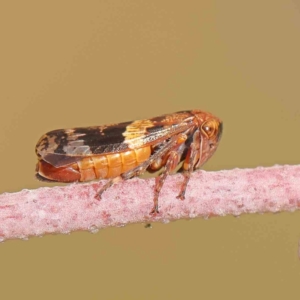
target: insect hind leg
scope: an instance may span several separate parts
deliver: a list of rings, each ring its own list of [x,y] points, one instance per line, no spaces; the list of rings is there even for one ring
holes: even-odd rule
[[[124,179],[120,176],[116,177],[107,181],[101,188],[97,193],[95,197],[97,200],[101,200],[101,197],[104,192],[114,184],[123,180]]]

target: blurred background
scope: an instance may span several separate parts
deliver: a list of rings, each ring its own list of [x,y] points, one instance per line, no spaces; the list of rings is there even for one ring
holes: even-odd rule
[[[204,170],[215,170],[286,164],[299,164],[300,92],[300,1],[281,0],[241,1],[236,0],[198,1],[85,1],[57,1],[45,2],[29,1],[2,1],[0,13],[1,51],[0,60],[0,95],[1,107],[0,130],[1,179],[0,192],[15,192],[25,188],[36,188],[50,184],[37,181],[34,176],[36,160],[34,149],[37,141],[42,134],[53,129],[106,124],[156,116],[188,109],[203,109],[211,112],[224,121],[224,133],[218,151],[205,166]],[[300,235],[300,212],[216,218],[208,220],[178,221],[168,224],[153,224],[153,229],[147,229],[141,224],[103,230],[94,235],[87,232],[76,232],[69,235],[49,235],[42,238],[31,238],[27,241],[17,240],[0,244],[0,266],[1,298],[6,299],[187,299],[203,298],[260,299],[264,297],[275,299],[298,299],[300,266],[297,254]]]

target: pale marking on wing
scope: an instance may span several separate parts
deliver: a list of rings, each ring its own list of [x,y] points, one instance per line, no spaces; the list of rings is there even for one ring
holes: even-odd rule
[[[147,130],[147,128],[150,128],[154,126],[153,122],[150,120],[144,119],[146,120],[136,120],[126,127],[126,131],[122,134],[125,138],[124,143],[128,144],[128,147],[131,149],[138,148],[144,145],[145,143],[144,139],[141,139],[141,137],[145,137]]]
[[[179,124],[170,124],[170,126],[167,126],[159,131],[147,135],[147,129],[151,128],[156,126],[151,120],[139,120],[132,123],[126,127],[126,131],[122,134],[125,138],[124,143],[126,143],[130,149],[136,149],[141,147],[154,141],[169,137],[173,135],[174,133],[178,133],[183,131],[187,129],[190,125],[186,122],[182,122]],[[186,121],[190,121],[191,117]]]
[[[66,154],[71,155],[85,155],[92,154],[92,151],[91,151],[89,146],[88,145],[84,145],[84,140],[73,140],[75,141],[70,141],[67,145],[63,147],[63,152],[64,150]]]

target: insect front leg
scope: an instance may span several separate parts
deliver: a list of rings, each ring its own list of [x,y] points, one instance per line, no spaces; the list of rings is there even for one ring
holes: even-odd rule
[[[199,137],[199,133],[197,130],[194,134],[193,138],[193,142],[191,143],[189,151],[185,160],[184,165],[185,169],[183,173],[184,177],[184,180],[182,184],[180,193],[178,194],[177,198],[183,200],[185,199],[185,194],[188,183],[190,179],[191,174],[194,169],[196,162],[195,160],[197,153],[199,150],[200,141]]]
[[[194,165],[192,162],[194,161],[197,151],[196,151],[194,146],[195,145],[191,144],[189,162],[189,166],[188,170],[184,170],[183,174],[184,178],[184,180],[181,187],[181,191],[180,192],[176,198],[183,200],[185,199],[185,194],[188,182],[189,182],[192,171],[193,171]]]

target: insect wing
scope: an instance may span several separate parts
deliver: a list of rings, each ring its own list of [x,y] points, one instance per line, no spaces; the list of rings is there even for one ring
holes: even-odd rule
[[[36,151],[38,156],[55,167],[60,167],[69,165],[78,161],[87,156],[102,155],[120,152],[132,149],[136,149],[152,144],[158,144],[174,135],[185,131],[191,126],[192,116],[185,113],[180,119],[176,118],[169,118],[173,115],[167,115],[147,120],[139,120],[131,122],[126,122],[112,125],[93,127],[55,130],[47,133],[37,142]]]

